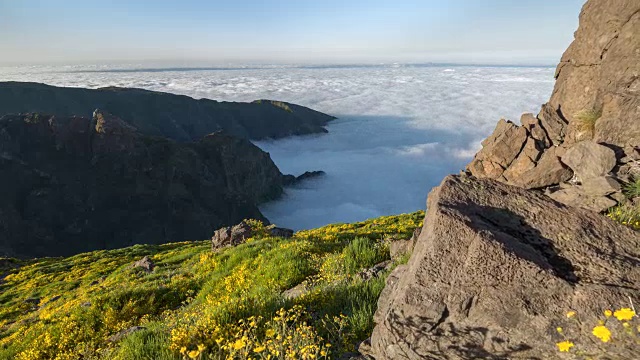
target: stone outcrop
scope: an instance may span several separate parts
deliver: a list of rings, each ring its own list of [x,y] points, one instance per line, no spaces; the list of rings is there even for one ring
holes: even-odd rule
[[[0,255],[21,257],[69,255],[92,250],[117,248],[143,243],[161,243],[209,238],[214,229],[250,218],[265,220],[257,207],[259,203],[276,198],[282,193],[284,178],[269,156],[249,141],[220,132],[210,134],[196,142],[182,143],[163,138],[143,135],[129,124],[103,111],[95,111],[93,118],[52,116],[40,114],[11,115],[0,117]]]
[[[180,141],[196,141],[209,134],[221,130],[232,136],[248,139],[282,138],[288,136],[328,132],[324,127],[335,118],[302,106],[278,101],[257,101],[252,103],[222,102],[206,99],[194,99],[187,96],[130,88],[111,87],[92,89],[57,87],[35,83],[11,82],[0,82],[0,115],[36,112],[62,116],[89,116],[95,108],[100,108],[116,116],[146,135],[161,136]]]
[[[212,237],[212,250],[216,251],[225,247],[236,246],[243,243],[253,235],[253,231],[250,225],[247,222],[243,221],[236,225],[228,227],[224,227],[215,231]]]
[[[567,189],[565,185],[579,184],[593,177],[612,176],[615,181],[624,182],[630,180],[626,173],[630,166],[624,167],[637,152],[640,145],[640,35],[640,2],[633,0],[608,1],[602,0],[588,0],[580,13],[580,25],[570,46],[563,55],[555,73],[556,83],[549,102],[543,105],[538,115],[522,114],[520,126],[501,119],[492,135],[482,143],[483,147],[466,169],[475,176],[489,178],[529,189],[545,189],[552,194],[559,184],[562,192],[553,197],[565,203],[599,211],[605,205],[617,203],[620,192],[604,195],[581,189]]]
[[[261,231],[260,229],[255,229],[247,222],[243,221],[236,225],[221,228],[215,231],[211,239],[213,251],[218,251],[223,248],[236,246],[241,244]],[[270,225],[265,228],[266,232],[261,235],[284,238],[289,238],[293,236],[294,232],[292,229],[277,227],[273,225]]]
[[[588,338],[593,327],[601,317],[603,309],[628,306],[628,296],[636,296],[640,290],[640,234],[591,211],[560,205],[542,194],[492,180],[463,176],[448,176],[429,196],[425,223],[408,264],[400,266],[390,274],[379,301],[370,346],[362,345],[361,350],[378,359],[552,359],[560,357],[554,343],[564,340],[554,329],[566,322],[566,311],[578,311],[582,325],[572,329],[572,339]],[[586,341],[578,345],[588,354],[598,343]]]
[[[138,268],[149,273],[154,271],[155,265],[153,261],[147,256],[144,256],[143,258],[133,263],[131,267],[134,268]]]

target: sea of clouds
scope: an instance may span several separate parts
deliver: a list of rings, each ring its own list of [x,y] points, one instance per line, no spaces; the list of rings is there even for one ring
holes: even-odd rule
[[[298,175],[308,170],[324,170],[327,176],[314,179],[287,190],[283,199],[263,205],[261,209],[270,220],[278,225],[298,229],[310,228],[336,222],[350,222],[378,216],[408,212],[424,209],[427,194],[445,175],[460,172],[480,147],[480,141],[491,133],[497,121],[502,117],[518,122],[523,111],[536,113],[552,92],[554,68],[545,67],[519,67],[382,65],[377,66],[257,66],[232,68],[150,69],[143,66],[41,67],[0,68],[0,81],[35,81],[60,86],[95,87],[110,86],[137,87],[203,98],[232,101],[251,101],[255,99],[274,99],[296,103],[339,117],[328,126],[329,134],[289,138],[275,141],[261,141],[256,144],[268,152],[283,172]]]

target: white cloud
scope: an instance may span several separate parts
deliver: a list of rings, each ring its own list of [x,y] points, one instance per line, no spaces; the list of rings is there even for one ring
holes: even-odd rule
[[[298,229],[314,227],[329,223],[355,221],[376,216],[412,211],[424,208],[427,193],[447,174],[460,171],[480,147],[480,141],[492,131],[498,119],[504,117],[517,121],[522,112],[536,112],[552,91],[554,69],[523,67],[423,67],[396,65],[375,67],[321,67],[315,68],[272,66],[243,69],[207,71],[105,72],[61,72],[88,69],[84,67],[57,68],[41,67],[17,68],[0,68],[0,80],[38,81],[56,85],[96,87],[113,85],[144,88],[218,100],[247,101],[262,98],[277,99],[301,104],[340,117],[328,127],[330,134],[263,142],[257,144],[269,152],[283,172],[297,174],[310,170],[324,170],[328,175],[287,190],[285,199],[262,206],[265,215],[279,225]],[[90,70],[108,70],[112,68],[94,67]]]

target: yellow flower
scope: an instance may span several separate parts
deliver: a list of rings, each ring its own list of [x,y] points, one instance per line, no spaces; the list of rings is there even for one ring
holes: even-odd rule
[[[560,352],[569,352],[571,347],[575,346],[574,345],[571,341],[561,341],[563,342],[559,342],[556,344]]]
[[[592,334],[597,337],[603,342],[607,342],[609,341],[611,337],[611,332],[606,326],[600,325],[593,328]]]
[[[191,350],[193,351],[189,351],[187,355],[188,355],[190,359],[194,359],[198,357],[200,355],[200,351],[196,350]]]
[[[235,350],[238,350],[244,347],[245,345],[245,344],[244,340],[240,339],[237,339],[233,345],[233,349]]]
[[[576,312],[574,311],[571,311],[567,312],[566,316],[567,318],[571,318],[576,315]]]
[[[557,327],[556,329],[558,333],[562,333],[563,331],[564,330],[560,327]]]
[[[636,314],[635,313],[632,309],[627,308],[623,308],[614,312],[614,316],[620,321],[628,321],[632,319]]]
[[[275,330],[271,329],[267,329],[265,333],[265,334],[267,337],[271,337],[275,334]]]
[[[604,311],[604,315],[608,318],[612,316],[612,314],[613,314],[611,310],[608,309]]]
[[[259,353],[265,350],[265,346],[261,346],[254,348],[254,350],[252,350],[256,353]]]

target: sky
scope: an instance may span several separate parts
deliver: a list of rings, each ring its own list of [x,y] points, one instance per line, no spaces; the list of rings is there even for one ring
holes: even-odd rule
[[[330,63],[425,62],[483,64],[555,64],[572,39],[578,22],[578,14],[585,0],[385,0],[227,0],[138,1],[134,0],[0,0],[0,65],[136,62],[183,64],[263,63]]]

